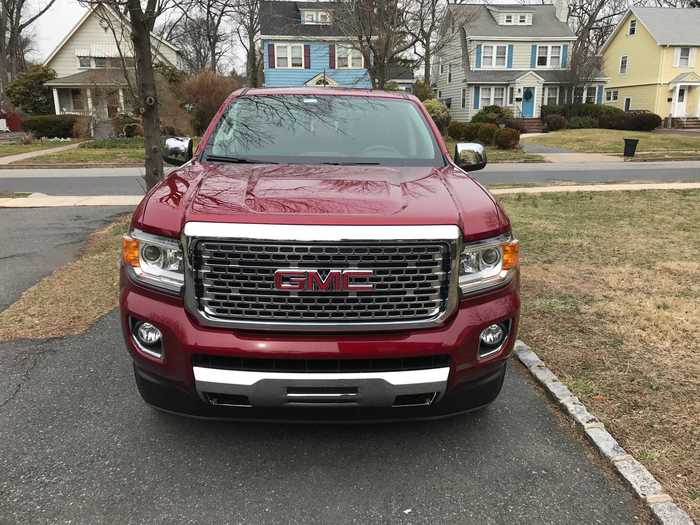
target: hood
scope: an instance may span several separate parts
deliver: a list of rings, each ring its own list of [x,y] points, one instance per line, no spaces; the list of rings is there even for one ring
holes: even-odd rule
[[[184,223],[193,221],[284,224],[393,225],[458,224],[466,236],[471,237],[485,231],[497,230],[502,226],[499,211],[490,195],[471,179],[453,168],[365,166],[213,164],[194,163],[173,173],[147,196],[141,219],[144,229],[156,229],[178,235]]]

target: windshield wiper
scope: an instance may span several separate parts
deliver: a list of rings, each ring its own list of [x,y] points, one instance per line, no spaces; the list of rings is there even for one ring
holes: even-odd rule
[[[206,158],[207,161],[223,162],[230,163],[253,164],[277,164],[277,162],[255,159],[239,157],[220,156],[212,155],[208,155]]]
[[[341,162],[338,161],[334,162],[323,162],[320,164],[327,165],[380,165],[380,163],[378,162]]]

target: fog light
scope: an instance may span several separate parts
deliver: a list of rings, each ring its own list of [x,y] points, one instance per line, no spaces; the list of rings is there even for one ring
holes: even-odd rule
[[[481,331],[480,338],[481,342],[490,347],[494,347],[498,346],[502,343],[505,338],[506,334],[506,327],[502,324],[493,324]]]
[[[146,322],[142,322],[137,325],[136,332],[136,337],[141,344],[147,347],[154,347],[160,345],[162,335],[159,329],[150,323]]]

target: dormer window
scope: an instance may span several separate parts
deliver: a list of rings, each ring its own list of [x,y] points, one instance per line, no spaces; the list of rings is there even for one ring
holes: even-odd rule
[[[301,19],[303,24],[308,25],[329,25],[331,20],[329,11],[317,10],[303,10]]]
[[[509,13],[503,15],[502,22],[503,25],[531,25],[532,21],[532,14],[527,14]]]
[[[527,15],[522,14],[520,15],[518,20],[519,24],[526,24],[527,22]]]
[[[513,15],[505,15],[505,24],[513,24]]]

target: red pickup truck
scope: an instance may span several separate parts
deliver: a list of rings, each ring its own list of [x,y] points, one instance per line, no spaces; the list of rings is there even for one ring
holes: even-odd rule
[[[179,166],[145,196],[133,215],[129,233],[123,239],[120,304],[124,340],[133,359],[136,384],[144,400],[158,409],[187,415],[241,419],[332,420],[383,420],[440,417],[486,406],[499,395],[517,331],[520,310],[518,248],[507,215],[486,189],[465,173],[485,166],[485,151],[479,144],[457,144],[452,158],[437,128],[419,100],[406,93],[347,89],[240,89],[225,101],[194,152],[189,138],[167,138],[163,154],[166,162]]]

